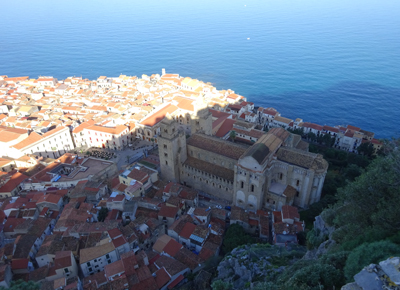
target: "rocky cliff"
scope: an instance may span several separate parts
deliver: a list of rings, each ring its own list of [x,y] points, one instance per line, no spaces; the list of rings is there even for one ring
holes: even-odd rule
[[[381,262],[377,265],[378,264],[371,264],[363,269],[363,270],[354,276],[355,282],[346,285],[341,288],[343,290],[365,290],[396,289],[400,289],[400,257],[394,257]]]

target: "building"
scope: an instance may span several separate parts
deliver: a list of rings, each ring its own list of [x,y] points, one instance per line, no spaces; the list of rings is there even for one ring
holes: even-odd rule
[[[118,252],[116,250],[113,243],[109,242],[97,246],[80,250],[80,265],[82,272],[85,277],[98,272],[103,271],[105,266],[119,260]]]
[[[14,145],[7,149],[7,153],[9,157],[18,158],[27,154],[34,154],[45,157],[50,158],[57,158],[61,156],[66,153],[66,152],[75,148],[71,135],[69,127],[60,126],[41,135],[35,132],[31,132],[28,137],[24,139],[20,142]]]
[[[161,132],[159,138],[159,153],[162,177],[166,180],[182,183],[187,186],[209,193],[243,208],[255,211],[262,208],[280,209],[285,204],[306,207],[320,199],[328,164],[321,155],[308,152],[308,146],[305,151],[297,148],[301,141],[301,137],[290,133],[282,128],[273,128],[267,133],[259,137],[253,145],[247,146],[210,136],[211,129],[207,129],[208,121],[211,117],[206,114],[199,114],[198,120],[200,127],[192,127],[192,135],[187,139],[184,133],[177,129],[177,122],[171,116],[167,116],[161,123]]]
[[[130,142],[129,127],[122,125],[118,125],[115,127],[108,127],[96,125],[92,125],[83,129],[83,134],[87,142],[81,142],[82,145],[86,145],[90,147],[107,148],[109,149],[120,150],[126,147]],[[80,140],[79,137],[80,132],[76,132],[78,133],[77,140]]]

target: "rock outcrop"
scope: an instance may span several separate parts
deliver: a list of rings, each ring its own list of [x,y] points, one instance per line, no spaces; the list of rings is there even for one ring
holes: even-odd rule
[[[400,257],[394,257],[381,262],[377,265],[375,264],[371,264],[363,269],[363,270],[354,276],[355,282],[346,285],[341,288],[343,290],[364,290],[393,289],[400,289]]]
[[[267,281],[269,275],[283,272],[286,268],[281,264],[289,265],[294,262],[294,260],[301,258],[305,253],[305,247],[294,245],[286,247],[272,246],[268,244],[255,244],[253,245],[247,245],[236,248],[221,261],[217,269],[218,275],[214,280],[220,280],[233,285],[233,289],[246,289],[251,287],[251,285],[260,281]]]

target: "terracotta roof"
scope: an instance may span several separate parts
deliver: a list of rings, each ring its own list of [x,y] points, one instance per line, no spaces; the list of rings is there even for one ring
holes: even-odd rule
[[[86,130],[90,130],[105,133],[118,135],[125,131],[126,130],[129,128],[123,125],[119,125],[115,127],[106,127],[97,125],[93,125],[83,129]]]
[[[179,209],[179,208],[174,206],[170,206],[162,205],[159,212],[158,211],[158,216],[160,217],[164,217],[175,218],[176,215]]]
[[[10,192],[13,190],[23,182],[24,180],[29,178],[29,177],[19,172],[16,172],[16,173],[12,175],[12,177],[8,180],[6,184],[0,187],[0,191],[1,193],[6,192]]]
[[[60,126],[43,134],[42,137],[45,138],[61,131],[65,129],[66,128],[68,127]]]
[[[162,288],[165,284],[167,284],[171,277],[167,272],[164,267],[155,272],[155,280],[157,284],[158,288]]]
[[[75,134],[80,132],[84,130],[83,129],[91,126],[95,123],[94,120],[90,120],[86,122],[84,122],[75,128],[74,127],[73,133],[75,133]]]
[[[188,268],[187,266],[176,260],[170,257],[162,255],[156,262],[155,260],[155,265],[160,268],[163,267],[165,267],[166,271],[170,274],[169,275],[173,276],[182,271]]]
[[[223,123],[215,134],[216,136],[221,138],[225,136],[229,131],[233,130],[233,124],[237,121],[234,119],[225,119],[223,122]]]
[[[193,146],[207,151],[222,155],[235,160],[238,160],[243,153],[245,152],[246,148],[237,144],[214,137],[209,136],[202,134],[193,134],[187,141],[187,145]]]
[[[191,234],[192,234],[196,226],[192,223],[191,222],[187,222],[179,234],[179,236],[180,236],[186,239],[189,239]]]
[[[151,127],[163,120],[167,114],[168,113],[170,114],[174,112],[179,108],[173,105],[169,104],[167,106],[158,111],[154,113],[150,116],[141,122],[140,124]]]
[[[11,147],[13,147],[19,150],[20,150],[33,144],[43,139],[43,137],[35,132],[32,132],[27,138],[16,144]]]
[[[296,207],[291,206],[287,205],[283,205],[281,210],[282,214],[282,218],[285,219],[293,219],[293,220],[297,218],[298,220],[300,217],[300,216]]]
[[[105,244],[98,246],[87,248],[80,250],[80,264],[83,264],[94,259],[104,255],[111,252],[115,250],[113,243],[105,243]]]
[[[162,252],[164,248],[167,244],[172,238],[165,234],[163,234],[163,235],[159,237],[153,246],[153,250],[154,250],[160,253]]]
[[[46,203],[58,204],[61,198],[59,195],[53,194],[46,194],[41,196],[36,203],[38,204],[39,203],[48,202]]]
[[[187,266],[192,270],[193,270],[199,266],[203,261],[200,257],[192,252],[186,248],[182,247],[176,254],[174,257],[177,260]]]
[[[61,269],[66,268],[72,266],[72,262],[73,256],[71,251],[60,251],[55,254],[54,265],[56,269]]]
[[[167,289],[172,289],[181,282],[184,278],[184,277],[182,274],[180,275],[172,282],[170,282],[172,283],[168,285]]]
[[[163,250],[166,253],[172,257],[174,257],[179,250],[183,247],[182,244],[178,243],[176,240],[172,239],[166,244],[166,245]]]
[[[124,271],[124,265],[122,260],[119,260],[104,266],[104,271],[107,278],[111,277],[120,273],[123,273]]]

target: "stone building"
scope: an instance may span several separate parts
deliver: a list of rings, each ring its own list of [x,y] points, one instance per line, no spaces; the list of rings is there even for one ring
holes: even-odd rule
[[[192,135],[188,138],[183,130],[178,129],[179,123],[169,114],[160,124],[159,151],[162,176],[166,180],[178,182],[226,200],[233,204],[249,210],[255,210],[263,208],[278,210],[285,204],[306,207],[320,199],[322,188],[327,170],[328,164],[321,155],[308,152],[308,144],[301,140],[300,136],[288,132],[282,128],[274,128],[262,136],[251,146],[228,141],[211,136],[211,115],[207,108],[201,108],[198,112],[196,118],[192,118],[191,131]]]

